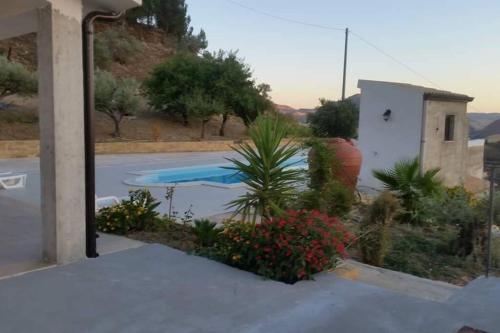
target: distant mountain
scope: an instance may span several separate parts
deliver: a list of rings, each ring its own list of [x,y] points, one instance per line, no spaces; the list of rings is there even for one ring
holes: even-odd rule
[[[500,117],[496,120],[492,122],[483,128],[478,130],[474,129],[470,125],[470,137],[474,139],[485,138],[486,138],[493,135],[499,135],[500,133]]]
[[[474,139],[485,138],[489,136],[494,135],[500,134],[500,113],[468,113],[469,121],[469,134],[470,138]]]
[[[306,124],[307,120],[307,115],[315,112],[317,110],[313,109],[307,109],[303,108],[299,109],[296,109],[290,106],[286,105],[275,104],[276,109],[281,113],[287,115],[289,115],[296,119],[298,122]]]

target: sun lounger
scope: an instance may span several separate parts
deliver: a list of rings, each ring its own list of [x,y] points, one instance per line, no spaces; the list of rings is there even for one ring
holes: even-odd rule
[[[0,174],[0,189],[7,189],[5,190],[23,188],[26,186],[27,176],[26,174],[15,175],[11,175],[11,173],[2,173],[4,174]]]
[[[120,204],[123,200],[115,196],[98,197],[96,194],[95,199],[95,210],[98,211],[103,208],[113,206]]]

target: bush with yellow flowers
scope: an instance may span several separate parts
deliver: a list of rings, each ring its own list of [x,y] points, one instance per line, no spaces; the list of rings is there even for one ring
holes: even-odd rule
[[[129,198],[117,205],[100,209],[96,217],[96,221],[97,229],[102,232],[122,235],[138,231],[152,231],[156,229],[160,219],[159,214],[155,209],[161,204],[151,194],[148,190],[143,189],[129,192]]]

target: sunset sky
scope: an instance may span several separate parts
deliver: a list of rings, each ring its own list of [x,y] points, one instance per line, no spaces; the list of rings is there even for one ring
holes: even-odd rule
[[[338,28],[348,27],[365,39],[413,69],[432,83],[413,73],[368,45],[355,36],[351,36],[350,41],[347,89],[348,95],[358,92],[357,79],[367,79],[413,83],[467,94],[477,98],[468,112],[500,112],[500,1],[436,0],[405,1],[397,0],[352,0],[348,1],[320,0],[233,0],[260,11],[290,19]],[[269,83],[273,88],[272,97],[276,103],[308,108],[316,106],[319,98],[339,99],[341,91],[344,33],[290,23],[266,16],[238,6],[228,0],[187,0],[193,25],[196,29],[205,28],[209,42],[209,50],[239,50],[239,54],[252,68],[257,81]]]

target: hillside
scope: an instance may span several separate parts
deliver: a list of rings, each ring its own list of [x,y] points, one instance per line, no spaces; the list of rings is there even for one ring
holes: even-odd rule
[[[114,62],[106,69],[118,77],[132,77],[140,81],[146,79],[153,68],[173,54],[174,50],[162,30],[138,25],[125,25],[128,34],[135,36],[141,43],[142,49],[124,64]],[[122,140],[153,140],[172,141],[199,140],[201,130],[199,122],[193,121],[186,127],[174,119],[169,119],[160,113],[152,111],[145,105],[142,111],[134,117],[126,117],[122,123]],[[38,139],[39,132],[38,123],[37,99],[15,98],[10,98],[6,101],[10,104],[8,109],[0,107],[0,140],[25,140]],[[0,53],[10,56],[12,60],[21,63],[31,70],[36,70],[36,34],[29,34],[19,37],[0,41]],[[111,135],[113,126],[111,120],[101,113],[97,112],[96,119],[96,141],[116,141]],[[246,128],[240,119],[230,118],[226,128],[226,139],[238,139],[244,137],[246,133]],[[218,136],[218,131],[221,119],[215,118],[207,125],[207,139],[225,139]],[[123,23],[98,23],[96,27],[96,32],[119,26]],[[140,62],[140,66],[136,65]]]
[[[128,24],[124,26],[128,33],[138,39],[142,46],[142,50],[128,60],[126,64],[112,63],[110,67],[106,69],[118,77],[126,76],[135,78],[141,81],[147,77],[153,67],[157,65],[174,53],[174,49],[169,43],[163,31],[155,28],[146,27],[142,25],[130,25]],[[22,64],[31,70],[36,70],[36,34],[29,34],[23,36],[0,41],[0,53],[10,55],[11,59]],[[122,26],[122,23],[98,23],[96,26],[96,34],[106,29]],[[141,65],[137,66],[139,59]]]
[[[470,129],[470,137],[474,139],[475,138],[485,138],[491,135],[500,134],[500,113],[468,113]]]
[[[286,105],[275,104],[276,109],[281,113],[292,117],[300,123],[306,124],[307,120],[307,115],[315,112],[317,110],[313,109],[296,109],[290,106]]]

